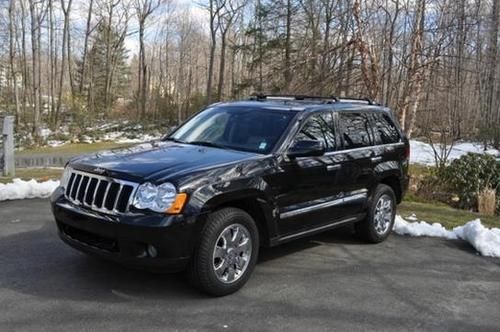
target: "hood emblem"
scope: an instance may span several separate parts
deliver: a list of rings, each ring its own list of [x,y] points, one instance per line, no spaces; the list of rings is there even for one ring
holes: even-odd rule
[[[106,171],[105,169],[98,167],[96,168],[94,168],[93,171],[94,173],[101,174],[101,175],[105,173]]]

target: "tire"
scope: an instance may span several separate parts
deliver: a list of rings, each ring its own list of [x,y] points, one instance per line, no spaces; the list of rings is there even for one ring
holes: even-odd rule
[[[199,290],[214,296],[224,296],[235,292],[241,288],[248,280],[253,271],[257,260],[259,248],[259,234],[256,224],[250,215],[241,209],[233,208],[224,208],[210,214],[205,224],[199,244],[195,250],[188,272],[189,279]]]
[[[396,211],[396,197],[391,187],[380,183],[376,188],[367,215],[365,219],[355,224],[355,230],[358,237],[365,241],[372,243],[379,243],[385,240],[391,233],[394,223]]]

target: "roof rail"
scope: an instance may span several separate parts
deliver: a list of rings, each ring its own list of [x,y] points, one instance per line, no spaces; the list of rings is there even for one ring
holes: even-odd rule
[[[344,97],[339,97],[341,98],[337,98],[339,102],[344,102],[365,103],[369,105],[374,105],[378,104],[369,98],[362,98]]]
[[[334,96],[315,96],[309,95],[275,94],[271,94],[267,95],[263,94],[253,94],[250,96],[250,100],[255,100],[259,101],[268,100],[294,101],[298,101],[313,100],[322,101],[326,103],[331,103],[338,102],[338,99]]]
[[[276,94],[268,94],[270,95],[263,94],[259,94],[255,93],[250,96],[250,100],[255,100],[259,101],[268,100],[296,101],[315,100],[322,101],[325,103],[346,102],[351,103],[364,103],[370,105],[379,105],[372,100],[368,98],[337,97],[335,96],[318,96],[310,95]]]

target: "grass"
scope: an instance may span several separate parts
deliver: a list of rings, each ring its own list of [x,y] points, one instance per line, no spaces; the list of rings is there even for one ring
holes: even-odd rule
[[[99,142],[90,144],[82,143],[70,143],[57,147],[42,147],[17,151],[15,155],[26,156],[34,154],[62,154],[75,155],[99,151],[122,147],[126,147],[132,145],[127,143],[105,142]],[[15,178],[19,178],[26,180],[34,179],[38,181],[45,181],[51,179],[59,179],[62,174],[62,168],[17,168]],[[4,177],[0,176],[0,183],[7,183],[12,182],[13,177]]]
[[[16,170],[16,174],[15,178],[20,178],[24,180],[29,180],[34,179],[38,181],[45,181],[51,179],[59,179],[62,174],[62,168],[21,168]],[[13,177],[0,177],[0,183],[7,183],[12,182]]]
[[[433,169],[433,167],[416,164],[411,164],[410,163],[408,173],[409,171],[410,176],[417,177],[430,175]]]
[[[405,196],[405,198],[398,208],[398,213],[403,217],[408,217],[415,213],[418,220],[425,221],[429,223],[439,223],[449,229],[463,225],[472,220],[479,218],[483,224],[487,226],[500,228],[500,216],[483,216],[478,213],[465,210],[456,209],[448,205],[441,202],[426,199],[409,191]],[[409,172],[411,177],[423,177],[429,175],[434,168],[420,165],[410,165]]]
[[[469,221],[480,218],[482,223],[487,226],[500,228],[500,216],[496,216],[492,217],[488,216],[483,216],[477,213],[453,208],[445,204],[438,202],[426,202],[410,200],[405,199],[398,207],[398,213],[403,217],[408,217],[413,214],[415,214],[418,220],[425,221],[429,223],[433,223],[437,222],[449,229],[454,227],[463,225]]]
[[[104,141],[106,142],[101,142],[89,144],[83,143],[70,143],[57,147],[41,147],[23,150],[15,153],[18,155],[42,154],[44,153],[51,154],[80,154],[93,152],[115,148],[122,147],[126,147],[132,145],[127,143],[120,143],[112,142]]]

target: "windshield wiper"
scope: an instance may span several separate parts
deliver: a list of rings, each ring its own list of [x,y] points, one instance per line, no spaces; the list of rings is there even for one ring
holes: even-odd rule
[[[187,144],[197,145],[211,147],[223,149],[227,149],[226,148],[225,146],[210,142],[206,141],[191,141],[189,142],[184,142]]]
[[[167,137],[163,140],[168,141],[172,141],[176,143],[186,143],[180,140],[172,137]]]

